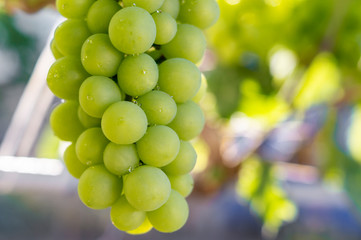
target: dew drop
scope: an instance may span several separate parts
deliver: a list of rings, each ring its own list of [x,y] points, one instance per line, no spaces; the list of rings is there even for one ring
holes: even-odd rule
[[[90,166],[91,165],[91,161],[87,161],[89,162],[86,162],[86,165]]]
[[[156,10],[156,13],[160,13],[161,11],[160,10]]]
[[[142,73],[145,74],[148,72],[145,70],[143,70]]]
[[[90,101],[93,101],[94,98],[92,96],[88,95],[87,95],[86,99]]]
[[[129,173],[133,171],[133,168],[131,167],[129,167],[128,170]]]

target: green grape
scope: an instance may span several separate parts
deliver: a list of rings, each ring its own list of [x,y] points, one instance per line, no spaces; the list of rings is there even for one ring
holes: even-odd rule
[[[160,9],[163,12],[165,12],[172,16],[176,20],[179,12],[180,5],[179,0],[165,0],[163,4]]]
[[[83,82],[89,75],[84,69],[79,59],[75,57],[71,56],[67,56],[56,60],[50,68],[47,77],[47,84],[49,88],[54,94],[56,96],[68,100],[78,100],[79,88]]]
[[[183,175],[167,175],[170,181],[172,189],[177,191],[179,193],[184,197],[185,197],[189,196],[192,191],[194,186],[194,182],[193,178],[190,174],[187,174]]]
[[[97,0],[97,1],[93,3],[88,12],[87,17],[86,19],[89,30],[93,33],[108,33],[108,29],[110,21],[114,14],[120,10],[121,8],[117,1],[111,0]]]
[[[104,209],[110,207],[119,198],[122,191],[123,185],[122,178],[119,178],[107,171],[103,165],[96,165],[90,167],[84,171],[79,180],[78,187],[78,194],[81,201],[88,207],[94,209]]]
[[[113,225],[122,231],[128,231],[133,230],[137,228],[145,221],[146,215],[144,211],[140,211],[132,207],[127,201],[125,197],[126,196],[122,196],[112,205],[110,213],[111,220]]]
[[[179,230],[186,222],[188,218],[189,212],[188,204],[182,195],[173,189],[167,202],[162,206],[158,209],[148,212],[147,216],[149,220],[155,229],[161,232],[170,233]]]
[[[137,235],[144,234],[150,231],[153,227],[149,221],[147,217],[145,217],[145,219],[141,225],[137,228],[133,230],[129,231],[127,231],[127,233],[133,235]]]
[[[144,165],[137,168],[133,171],[127,175],[124,184],[124,193],[129,203],[135,208],[139,210],[146,211],[151,211],[157,209],[163,205],[168,199],[171,191],[171,186],[168,178],[164,172],[158,168],[146,165]]]
[[[91,34],[84,20],[72,19],[68,19],[59,25],[56,29],[54,35],[55,43],[59,51],[65,56],[73,55],[76,56],[80,55],[81,49],[84,42]]]
[[[146,10],[150,13],[152,13],[154,12],[161,7],[164,1],[165,0],[151,0],[153,1],[145,0],[123,0],[124,7],[135,6],[142,8]]]
[[[84,131],[79,137],[76,142],[76,153],[79,160],[84,164],[88,166],[94,165],[98,164],[103,163],[103,153],[105,148],[109,142],[102,132],[101,128],[91,128]]]
[[[67,18],[77,19],[81,19],[85,17],[90,7],[95,1],[96,0],[56,0],[56,7],[60,14]]]
[[[110,77],[116,75],[120,64],[124,56],[115,48],[113,46],[107,34],[100,34],[95,34],[89,37],[84,43],[81,50],[81,60],[83,65],[87,72],[93,75],[96,75]]]
[[[50,48],[53,55],[55,59],[59,59],[59,58],[63,57],[63,53],[62,55],[55,44],[55,40],[53,39],[52,39],[50,44]]]
[[[139,165],[139,159],[138,154],[136,148],[134,144],[121,145],[110,142],[106,147],[103,155],[104,163],[107,169],[112,173],[116,175],[123,175],[130,172],[134,169]]]
[[[151,48],[145,53],[152,57],[155,61],[159,59],[159,58],[163,56],[162,55],[161,51],[156,49],[153,47]]]
[[[78,179],[79,179],[82,174],[87,168],[87,166],[81,163],[77,157],[76,154],[75,149],[75,145],[74,143],[67,147],[67,148],[64,153],[64,162],[67,169],[72,176]]]
[[[56,136],[62,140],[66,141],[70,141],[74,142],[82,132],[83,132],[84,128],[80,122],[77,115],[78,103],[73,101],[66,101],[66,102],[59,104],[52,112],[50,116],[50,124],[53,131]]]
[[[175,159],[169,164],[163,167],[162,169],[166,174],[175,175],[182,175],[191,172],[195,165],[196,164],[197,154],[195,150],[190,142],[180,140],[180,147],[179,152]]]
[[[116,102],[121,100],[121,93],[119,88],[117,84],[111,79],[106,77],[100,76],[91,76],[84,81],[79,90],[79,102],[83,110],[88,114],[93,117],[101,118],[105,110],[112,104]]]
[[[142,96],[137,99],[139,105],[144,111],[147,117],[149,124],[156,124],[165,125],[171,122],[174,118],[176,114],[177,110],[177,106],[175,102],[172,97],[170,97],[167,93],[160,91],[152,91]]]
[[[200,87],[201,81],[201,75],[200,71],[195,64],[185,59],[179,58],[173,58],[165,61],[159,65],[159,78],[158,83],[161,90],[167,93],[174,98],[175,102],[180,103],[187,102],[185,101],[189,100],[196,94]]]
[[[162,45],[167,43],[171,41],[174,37],[177,31],[177,24],[174,18],[171,17],[168,13],[164,12],[156,12],[152,14],[153,19],[156,25],[156,37],[154,43],[157,44]]]
[[[133,103],[124,101],[120,101],[111,105],[104,113],[102,119],[101,126],[104,133],[107,138],[111,141],[118,144],[131,144],[139,140],[145,133],[147,129],[147,119],[145,114],[143,110],[137,105]]]
[[[80,121],[85,128],[100,127],[101,125],[101,120],[100,118],[96,118],[89,115],[79,106],[78,109],[78,117]]]
[[[206,76],[205,78],[204,74],[201,74],[201,84],[200,88],[196,94],[192,99],[192,101],[196,102],[200,102],[204,97],[207,91],[207,87],[208,87]]]
[[[192,25],[188,24],[179,24],[178,27],[177,32],[174,38],[168,43],[162,46],[162,51],[166,58],[184,58],[193,62],[194,63],[198,63],[202,58],[204,54],[206,47],[206,40],[204,35],[202,31],[198,28]]]
[[[118,72],[118,83],[121,89],[127,94],[131,96],[140,96],[152,90],[156,86],[158,78],[158,68],[156,62],[147,54],[142,54],[135,56],[128,56],[124,59],[120,65]]]
[[[147,132],[145,134],[136,144],[137,149],[140,159],[145,163],[153,166],[160,167],[164,166],[168,164],[175,159],[179,151],[180,146],[180,142],[177,134],[170,128],[166,126],[161,125],[157,125],[148,128]]]
[[[176,116],[172,122],[168,126],[172,128],[178,135],[180,139],[188,141],[199,135],[203,129],[205,122],[204,114],[198,105],[192,101],[187,102],[182,104],[177,104],[177,112]]]
[[[128,7],[120,10],[113,16],[110,22],[109,27],[109,36],[112,43],[117,49],[124,53],[129,54],[137,54],[142,53],[149,49],[154,42],[156,34],[156,27],[153,19],[149,13],[145,10],[141,8],[137,7]]]
[[[218,5],[215,0],[185,0],[181,2],[180,9],[179,13],[178,20],[182,22],[191,24],[203,29],[207,28],[215,24],[218,19],[220,14],[220,10]]]

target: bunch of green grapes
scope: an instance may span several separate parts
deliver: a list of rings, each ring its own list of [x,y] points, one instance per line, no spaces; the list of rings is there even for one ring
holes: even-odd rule
[[[78,0],[57,0],[56,5],[59,12],[68,19],[57,27],[51,46],[56,61],[50,68],[47,79],[48,86],[57,97],[66,100],[54,109],[50,117],[50,123],[54,132],[60,139],[72,142],[64,154],[64,162],[70,174],[79,179],[78,192],[81,201],[91,209],[103,209],[111,207],[110,216],[112,222],[118,229],[133,234],[140,234],[148,231],[153,227],[160,232],[172,232],[181,228],[187,221],[189,210],[185,199],[193,189],[193,180],[190,173],[196,162],[197,155],[190,141],[201,133],[205,121],[204,116],[197,103],[204,91],[205,80],[196,64],[201,61],[206,47],[206,41],[202,30],[214,24],[219,15],[219,9],[215,0]]]

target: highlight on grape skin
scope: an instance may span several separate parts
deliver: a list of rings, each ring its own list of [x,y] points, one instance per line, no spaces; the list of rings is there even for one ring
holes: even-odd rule
[[[110,219],[114,227],[129,234],[144,234],[153,229],[167,233],[177,231],[186,224],[190,212],[185,197],[192,193],[194,181],[191,172],[196,163],[197,154],[190,140],[198,136],[204,127],[204,116],[201,109],[197,103],[204,93],[206,86],[205,80],[197,66],[203,57],[206,46],[203,30],[214,24],[220,14],[216,0],[199,1],[195,6],[187,0],[181,2],[177,0],[118,0],[57,0],[56,5],[60,13],[67,19],[56,29],[51,48],[56,61],[50,69],[47,80],[50,90],[58,97],[66,100],[55,108],[50,118],[51,127],[59,138],[70,143],[66,150],[64,158],[66,167],[72,176],[79,179],[78,194],[84,205],[92,209],[103,209],[110,208]],[[192,6],[193,13],[187,13],[184,9]]]

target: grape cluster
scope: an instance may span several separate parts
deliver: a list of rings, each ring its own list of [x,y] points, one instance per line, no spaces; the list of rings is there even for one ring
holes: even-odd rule
[[[54,57],[57,59],[48,72],[47,82],[50,89],[56,96],[65,100],[52,111],[49,121],[54,132],[60,139],[72,142],[64,154],[64,162],[70,174],[79,179],[78,192],[81,201],[91,209],[103,209],[111,207],[110,215],[112,223],[120,230],[133,234],[145,233],[153,227],[162,232],[172,232],[181,228],[187,220],[189,209],[185,199],[193,189],[193,180],[190,173],[196,162],[197,154],[189,141],[201,133],[205,121],[203,113],[197,103],[204,91],[205,79],[196,65],[202,59],[206,46],[205,37],[202,30],[214,24],[220,14],[216,0],[57,0],[56,5],[59,12],[67,19],[56,28],[51,46]]]

